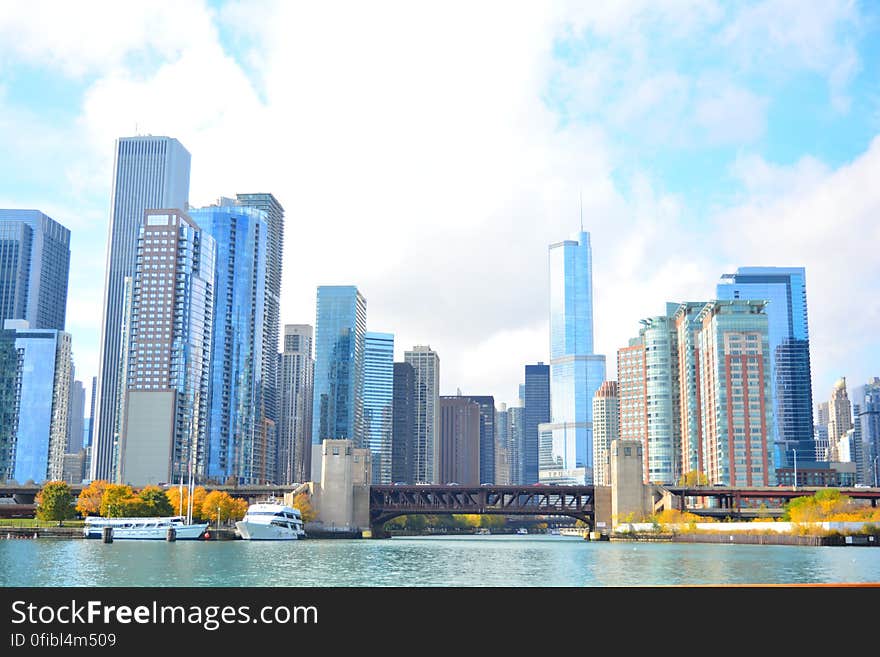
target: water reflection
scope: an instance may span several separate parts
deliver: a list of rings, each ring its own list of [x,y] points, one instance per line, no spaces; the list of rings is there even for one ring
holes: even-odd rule
[[[308,540],[295,543],[225,542],[179,542],[117,541],[110,545],[84,540],[0,540],[0,585],[9,586],[618,586],[773,583],[880,582],[880,553],[872,548],[646,543],[591,543],[576,538],[548,536],[450,536],[360,540]]]

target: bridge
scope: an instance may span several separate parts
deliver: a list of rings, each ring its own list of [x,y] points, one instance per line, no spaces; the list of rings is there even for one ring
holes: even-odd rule
[[[400,515],[422,514],[426,515],[447,514],[552,515],[573,517],[591,525],[594,515],[594,487],[590,485],[580,486],[557,485],[507,486],[404,485],[384,486],[371,486],[369,499],[370,513],[370,523],[375,535],[381,533],[383,524]]]
[[[664,486],[660,489],[667,491],[676,497],[677,509],[699,515],[719,517],[755,518],[781,514],[785,504],[795,498],[813,496],[817,491],[828,490],[828,487],[770,487],[740,488],[724,486]],[[841,494],[853,499],[870,502],[872,507],[876,507],[880,498],[880,488],[842,487],[836,488]],[[707,508],[687,507],[686,498],[708,498],[717,500],[717,506]],[[754,506],[756,502],[767,506],[766,511],[762,511]]]

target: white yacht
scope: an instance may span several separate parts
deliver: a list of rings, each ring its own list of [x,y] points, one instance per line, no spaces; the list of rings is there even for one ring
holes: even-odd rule
[[[174,527],[176,540],[194,540],[200,538],[207,528],[209,523],[186,524],[184,516],[160,517],[137,517],[109,518],[89,516],[85,518],[83,533],[85,538],[101,538],[103,529],[108,526],[112,528],[112,539],[119,539],[163,540],[167,538],[168,529]]]
[[[244,517],[241,521],[236,522],[236,529],[243,540],[296,540],[305,536],[300,510],[283,504],[271,499],[265,502],[260,502],[250,505]]]

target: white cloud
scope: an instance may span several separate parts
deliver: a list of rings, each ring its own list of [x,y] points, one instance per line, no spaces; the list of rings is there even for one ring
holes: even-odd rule
[[[880,138],[875,138],[866,152],[847,165],[831,171],[815,161],[804,160],[789,168],[769,165],[758,158],[750,158],[751,185],[763,193],[718,216],[718,235],[729,261],[742,265],[806,266],[814,392],[814,400],[828,399],[833,382],[843,374],[855,386],[878,373],[880,305],[877,301],[877,283],[880,279],[880,221],[880,190],[876,184],[880,173]],[[775,194],[766,191],[775,187]]]
[[[299,3],[224,5],[217,16],[223,29],[239,36],[237,60],[220,43],[213,13],[198,3],[151,13],[141,5],[130,15],[110,9],[104,24],[79,42],[53,38],[62,16],[45,27],[50,38],[43,46],[0,45],[0,51],[75,75],[91,75],[78,121],[35,144],[45,158],[56,140],[75,141],[65,175],[89,210],[58,209],[78,220],[70,315],[80,373],[90,377],[96,370],[113,141],[135,130],[177,137],[192,152],[191,203],[196,206],[241,191],[272,191],[286,208],[282,323],[313,322],[316,285],[356,283],[368,299],[368,328],[395,332],[398,358],[413,344],[430,344],[440,352],[443,390],[495,395],[498,401],[514,402],[524,363],[547,359],[547,247],[578,228],[578,195],[583,194],[585,228],[593,233],[596,351],[606,354],[609,376],[615,374],[616,349],[637,331],[639,318],[663,313],[664,302],[711,298],[718,277],[733,265],[807,264],[816,377],[833,357],[855,370],[855,351],[830,354],[828,343],[837,339],[863,352],[870,326],[831,329],[844,309],[827,301],[826,280],[840,282],[844,270],[856,280],[877,280],[877,271],[858,259],[828,255],[833,232],[826,226],[801,229],[800,221],[839,216],[861,195],[853,185],[872,184],[862,171],[876,148],[848,168],[832,172],[809,157],[788,169],[745,154],[730,169],[747,192],[735,209],[697,221],[688,214],[688,200],[668,194],[659,183],[643,175],[614,138],[609,117],[565,123],[543,101],[550,75],[560,75],[573,107],[595,114],[611,105],[622,119],[651,128],[657,144],[749,143],[763,134],[767,101],[723,76],[696,79],[674,70],[655,71],[643,65],[651,30],[668,26],[672,38],[690,37],[717,24],[723,13],[715,3],[674,3],[655,9],[653,3],[638,2],[594,9],[507,3],[427,8],[405,4],[353,4],[345,8]],[[579,35],[585,28],[632,46],[635,65],[618,71],[619,53],[598,49],[582,67],[560,70],[552,61],[552,45],[562,29]],[[872,237],[871,207],[851,212],[839,242],[843,253],[853,232]],[[0,19],[0,34],[37,32],[37,15],[18,11],[19,17]],[[612,177],[622,167],[635,171],[631,190],[622,193]],[[738,43],[755,28],[743,22],[732,39]],[[822,238],[803,238],[797,232],[815,230]],[[152,29],[126,25],[139,17]],[[144,66],[142,57],[156,56],[155,66]],[[40,132],[35,120],[23,132]],[[786,242],[774,251],[766,242]]]

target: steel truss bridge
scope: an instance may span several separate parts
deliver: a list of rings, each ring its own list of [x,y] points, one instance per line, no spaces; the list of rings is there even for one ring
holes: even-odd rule
[[[421,514],[429,515],[450,514],[548,515],[567,516],[581,520],[592,526],[594,515],[594,489],[593,485],[579,486],[557,485],[507,486],[406,485],[380,486],[373,485],[370,491],[370,521],[373,528],[379,529],[388,521],[400,515]]]

